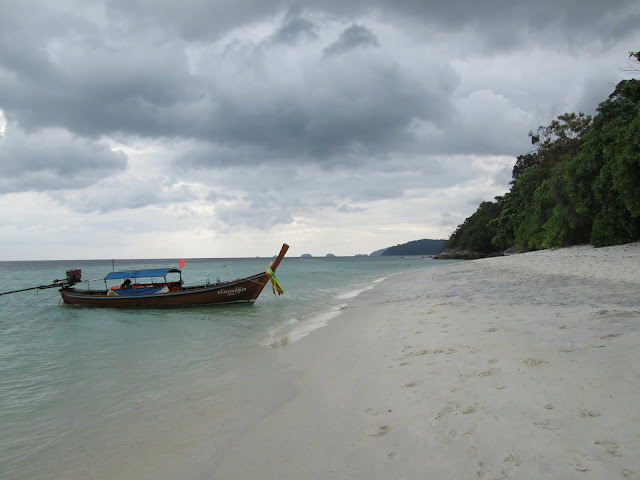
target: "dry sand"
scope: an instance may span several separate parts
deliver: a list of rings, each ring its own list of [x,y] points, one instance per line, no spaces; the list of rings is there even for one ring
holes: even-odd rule
[[[388,279],[362,294],[330,324],[277,351],[280,365],[295,378],[290,398],[233,439],[233,447],[212,461],[209,478],[224,479],[526,479],[579,479],[640,478],[640,243],[600,249],[584,246],[439,266]]]

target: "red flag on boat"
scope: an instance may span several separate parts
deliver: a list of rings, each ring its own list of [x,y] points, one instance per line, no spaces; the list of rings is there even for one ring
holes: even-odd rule
[[[183,259],[179,259],[180,267],[180,268],[184,268],[185,264],[185,260]]]

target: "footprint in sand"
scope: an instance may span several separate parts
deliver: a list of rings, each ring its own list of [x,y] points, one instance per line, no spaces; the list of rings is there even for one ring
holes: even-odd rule
[[[612,333],[600,337],[600,339],[608,339],[618,337],[624,335],[621,333]]]
[[[459,409],[460,407],[459,403],[453,402],[448,402],[446,406],[439,411],[436,415],[435,419],[437,420],[445,416],[454,411],[454,409]]]
[[[601,415],[599,411],[583,409],[579,411],[580,418],[581,417],[598,417]]]
[[[513,454],[509,454],[503,461],[503,465],[502,474],[506,476],[510,475],[513,470],[521,465],[522,461],[520,458]]]
[[[552,422],[548,419],[547,419],[542,422],[535,423],[533,424],[542,429],[549,430],[557,430],[561,427],[558,425]]]
[[[393,429],[393,427],[389,425],[384,425],[380,427],[378,432],[374,434],[368,434],[368,436],[375,437],[381,437],[386,435],[390,433]]]
[[[479,460],[478,465],[479,467],[483,468],[487,468],[491,469],[492,465],[491,463],[483,460]],[[478,469],[476,473],[477,477],[480,478],[485,479],[489,479],[490,477],[486,474],[484,470],[483,470]]]
[[[549,362],[542,360],[533,358],[529,358],[522,361],[524,364],[530,367],[538,367]]]
[[[599,440],[594,442],[595,445],[599,445],[605,448],[607,454],[613,457],[621,457],[622,455],[619,445],[615,442],[606,440]]]
[[[574,467],[576,471],[585,472],[590,470],[587,464],[588,460],[586,456],[581,452],[573,450],[569,450],[565,455],[565,457],[570,465]]]
[[[476,405],[471,405],[461,412],[463,413],[461,414],[465,415],[473,413],[477,411],[477,407]]]

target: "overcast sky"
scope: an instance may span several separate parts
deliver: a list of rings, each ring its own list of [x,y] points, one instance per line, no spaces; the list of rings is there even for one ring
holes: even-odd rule
[[[0,0],[0,260],[270,256],[285,242],[291,245],[290,255],[355,255],[421,238],[447,238],[481,203],[507,191],[516,156],[532,150],[528,132],[566,112],[593,112],[621,79],[630,78],[628,52],[640,50],[640,3],[635,0],[449,0],[334,0],[293,2],[265,0],[23,0]]]

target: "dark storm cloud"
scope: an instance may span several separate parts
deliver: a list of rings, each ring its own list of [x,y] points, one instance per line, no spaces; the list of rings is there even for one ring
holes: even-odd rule
[[[190,84],[183,47],[168,41],[159,48],[148,39],[139,38],[130,45],[121,44],[119,50],[107,45],[74,44],[68,38],[58,45],[54,42],[48,46],[49,52],[36,69],[31,62],[4,62],[0,67],[8,73],[0,76],[0,106],[9,120],[14,120],[27,130],[59,125],[86,136],[97,136],[105,133],[124,132],[145,136],[171,135],[180,119],[181,106],[191,101],[198,89],[185,89]]]
[[[282,24],[276,31],[271,38],[272,42],[293,45],[305,40],[314,39],[318,37],[318,31],[319,27],[313,22],[297,14],[297,11],[293,11],[288,13],[284,19]]]
[[[451,1],[431,0],[306,0],[289,1],[275,0],[219,0],[212,2],[189,0],[178,2],[170,0],[108,0],[106,4],[108,13],[122,22],[143,22],[163,24],[185,39],[216,39],[236,26],[256,21],[292,8],[298,11],[318,11],[347,18],[362,15],[373,10],[381,12],[385,16],[408,19],[432,25],[440,25],[443,29],[478,28],[487,39],[491,37],[504,38],[505,29],[511,30],[516,38],[520,32],[562,30],[568,36],[603,36],[608,39],[620,38],[640,24],[640,14],[635,0],[614,0],[606,2],[599,0],[541,0],[535,1],[455,0]]]
[[[208,74],[189,72],[187,53],[188,41],[200,32],[226,33],[236,26],[271,15],[284,5],[279,2],[153,2],[128,0],[107,2],[106,15],[103,19],[76,15],[63,16],[63,10],[42,3],[42,10],[54,17],[56,27],[34,20],[27,6],[12,5],[0,25],[9,35],[4,36],[0,47],[2,66],[6,73],[0,79],[0,104],[8,118],[18,120],[25,129],[60,125],[85,135],[111,134],[120,131],[143,136],[207,136],[211,133],[197,127],[211,116],[214,120],[227,118],[223,97],[228,93],[207,82]],[[396,16],[406,16],[445,26],[466,25],[504,25],[513,32],[562,27],[567,28],[580,26],[581,34],[613,30],[618,36],[631,27],[632,11],[620,19],[626,3],[618,1],[604,9],[596,2],[510,2],[497,8],[494,2],[421,2],[402,1],[372,3]],[[353,24],[332,44],[325,48],[328,53],[342,52],[357,46],[380,46],[375,33],[366,27]],[[302,16],[289,15],[272,37],[276,41],[291,43],[303,37],[317,37],[317,25]],[[343,14],[360,14],[370,2],[329,2],[299,2],[297,12],[304,8]],[[300,113],[306,106],[294,106],[265,113],[271,117],[282,112],[281,119],[275,119],[275,128],[286,128],[291,124],[299,125]],[[492,36],[498,29],[489,28],[476,32],[482,36]],[[255,122],[263,121],[258,111]],[[20,31],[28,31],[31,36],[21,35]]]
[[[463,29],[470,29],[478,33],[487,45],[492,45],[497,48],[511,48],[516,44],[530,40],[528,35],[535,34],[541,43],[551,43],[559,39],[575,41],[577,48],[580,41],[592,39],[596,37],[607,42],[622,38],[630,32],[636,30],[640,20],[640,10],[635,0],[616,0],[605,2],[598,0],[545,0],[531,1],[523,0],[496,2],[495,0],[455,0],[451,1],[429,0],[382,0],[373,3],[383,10],[385,14],[397,17],[410,18],[419,23],[438,26],[439,30],[449,31]],[[352,4],[353,8],[365,8],[372,3],[365,0],[357,0]],[[478,47],[470,44],[469,48]],[[539,36],[543,31],[547,34]]]
[[[295,84],[293,89],[286,88],[286,76],[258,75],[268,69],[257,56],[250,62],[253,67],[243,70],[243,76],[234,77],[233,87],[222,87],[225,92],[206,108],[209,120],[201,124],[202,130],[195,132],[200,140],[199,145],[179,160],[180,164],[187,166],[225,165],[231,162],[242,164],[276,160],[299,163],[320,161],[327,164],[360,162],[390,149],[394,150],[414,141],[408,128],[415,119],[436,123],[446,119],[451,108],[450,95],[458,80],[454,73],[445,66],[434,64],[430,73],[418,77],[395,63],[356,53],[351,56],[319,58],[308,68],[304,85]]]
[[[209,41],[218,39],[237,26],[259,21],[292,8],[296,11],[317,11],[345,18],[354,18],[374,11],[386,18],[411,23],[416,30],[457,31],[468,29],[478,32],[480,42],[488,48],[510,49],[531,41],[530,35],[539,35],[538,42],[551,43],[560,39],[578,44],[597,37],[605,44],[623,38],[640,24],[640,14],[635,0],[616,0],[605,2],[598,0],[547,0],[531,1],[457,0],[453,1],[429,0],[304,0],[291,1],[273,0],[219,0],[215,2],[192,0],[177,2],[170,0],[111,0],[106,2],[109,15],[120,22],[136,24],[143,22],[162,25],[182,38],[192,41]],[[478,49],[479,43],[472,46]]]
[[[174,35],[190,40],[215,40],[237,26],[252,22],[281,12],[286,5],[282,1],[228,0],[205,1],[199,0],[185,0],[178,2],[171,0],[105,0],[105,4],[108,15],[119,23],[131,28],[138,28],[141,24],[162,25]]]
[[[380,47],[378,40],[372,31],[365,27],[360,25],[353,25],[343,31],[338,39],[324,50],[325,55],[339,54],[350,50],[354,48],[376,47]]]
[[[638,2],[616,0],[609,2],[576,0],[524,2],[406,0],[300,1],[296,2],[241,0],[199,1],[108,0],[103,4],[67,0],[53,1],[8,2],[0,18],[0,107],[9,123],[0,147],[15,158],[11,174],[23,188],[68,188],[85,185],[102,174],[121,171],[125,163],[96,140],[106,137],[120,139],[189,139],[198,147],[180,156],[176,164],[197,168],[272,162],[348,165],[370,163],[395,152],[414,152],[418,149],[439,153],[518,153],[516,144],[500,147],[500,141],[513,142],[513,136],[501,135],[505,129],[537,127],[523,124],[526,119],[506,116],[518,108],[490,92],[458,100],[453,97],[461,81],[446,53],[424,48],[403,59],[384,39],[378,23],[363,21],[363,14],[388,23],[414,40],[427,35],[446,43],[447,35],[473,43],[457,45],[462,58],[482,46],[488,59],[494,50],[553,44],[573,54],[604,51],[609,43],[628,34],[640,24]],[[47,169],[33,160],[29,147],[15,143],[49,127],[68,132],[56,149],[39,154],[49,160]],[[59,151],[67,151],[72,159],[88,158],[75,175],[68,175],[68,165]],[[601,91],[600,84],[588,85],[586,94]]]
[[[201,64],[196,71],[190,71],[187,45],[178,38],[162,36],[156,26],[143,29],[133,37],[131,32],[102,34],[96,26],[70,24],[56,35],[42,40],[31,52],[46,50],[46,54],[39,54],[26,65],[10,56],[2,58],[4,75],[0,76],[0,105],[8,119],[28,130],[57,126],[87,137],[107,135],[121,136],[197,138],[223,145],[234,145],[239,153],[251,146],[266,149],[261,158],[278,156],[317,159],[350,152],[366,144],[373,148],[404,140],[405,128],[416,117],[434,120],[446,113],[448,92],[431,87],[445,82],[430,77],[431,86],[382,57],[353,57],[347,66],[339,60],[322,60],[320,50],[304,72],[304,85],[298,82],[293,90],[287,88],[286,72],[278,70],[277,52],[270,52],[265,44],[239,44],[228,50],[224,58],[213,56],[211,64]],[[354,46],[377,45],[375,35],[368,28],[353,25],[327,51],[345,53]],[[290,16],[272,38],[290,41],[305,35],[313,37],[314,24],[300,17]],[[450,74],[436,69],[433,76]],[[73,41],[78,34],[82,41]]]
[[[67,132],[55,130],[40,131],[36,134],[25,134],[16,129],[9,129],[0,142],[0,193],[17,192],[33,190],[38,191],[82,188],[90,185],[107,176],[122,172],[127,167],[127,157],[122,151],[113,151],[103,144],[89,140],[71,139]]]

